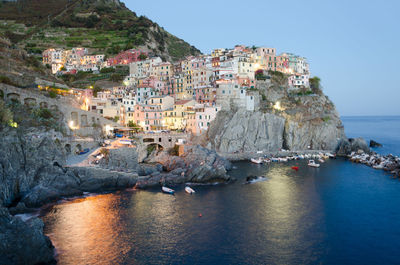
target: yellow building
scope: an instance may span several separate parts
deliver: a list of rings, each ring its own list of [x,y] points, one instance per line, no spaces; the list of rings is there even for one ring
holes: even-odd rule
[[[196,103],[196,101],[194,100],[177,100],[174,105],[173,108],[167,109],[163,112],[163,119],[162,123],[163,125],[168,127],[168,129],[173,130],[182,130],[186,128],[187,122],[186,112],[189,107],[193,107]]]

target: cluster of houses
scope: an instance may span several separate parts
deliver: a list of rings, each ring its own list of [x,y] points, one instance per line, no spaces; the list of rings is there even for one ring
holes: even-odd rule
[[[79,71],[83,71],[87,72],[90,71],[95,72],[104,67],[108,67],[118,65],[126,65],[147,58],[148,54],[145,52],[140,50],[134,49],[127,50],[105,60],[105,54],[89,54],[88,48],[73,48],[69,50],[60,48],[55,49],[51,48],[42,52],[42,60],[44,65],[48,65],[51,67],[53,75],[60,72],[71,74],[75,74]]]
[[[105,56],[104,54],[89,54],[88,49],[86,48],[73,48],[69,50],[64,49],[60,48],[55,49],[51,48],[43,51],[42,56],[43,64],[51,66],[52,73],[55,74],[61,71],[73,74],[79,71],[98,71],[102,66],[104,62]]]
[[[100,114],[108,118],[113,119],[125,126],[134,124],[140,127],[145,131],[162,130],[183,130],[197,135],[207,131],[208,127],[219,111],[235,108],[243,108],[251,112],[258,108],[259,100],[259,93],[255,90],[257,74],[278,71],[288,75],[288,86],[292,88],[309,87],[309,66],[305,58],[288,53],[276,54],[276,49],[267,47],[251,48],[239,45],[231,49],[215,49],[208,55],[191,56],[176,63],[166,62],[159,57],[140,56],[140,52],[130,58],[130,73],[123,82],[123,86],[101,91],[95,96],[86,93],[83,108]]]

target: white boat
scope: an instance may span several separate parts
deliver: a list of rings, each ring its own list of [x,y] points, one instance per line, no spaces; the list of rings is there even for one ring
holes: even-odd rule
[[[272,157],[271,160],[273,162],[277,162],[280,160],[278,158]]]
[[[166,193],[170,194],[174,194],[175,191],[174,190],[164,186],[163,185],[162,190],[165,194]]]
[[[251,162],[253,163],[260,164],[264,161],[260,158],[256,159],[255,158],[251,158]]]
[[[320,167],[320,164],[315,163],[315,161],[313,160],[309,160],[308,165],[308,166],[317,168]]]
[[[263,162],[264,161],[266,163],[271,163],[271,159],[267,158],[264,158]]]
[[[324,163],[325,161],[321,158],[317,160],[321,163]]]
[[[281,157],[283,158],[278,158],[279,162],[287,162],[288,160],[288,159],[286,156],[285,158]]]
[[[186,185],[185,190],[187,193],[192,194],[196,192],[191,188],[192,187],[187,186]]]

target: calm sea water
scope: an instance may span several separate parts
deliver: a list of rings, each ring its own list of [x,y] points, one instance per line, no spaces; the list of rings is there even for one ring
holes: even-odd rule
[[[391,154],[400,155],[400,116],[394,116],[356,117],[346,116],[348,117],[341,117],[344,124],[347,137],[362,137],[367,140],[368,144],[371,139],[381,143],[383,147],[373,149],[379,153],[386,154],[393,153]]]
[[[230,173],[239,179],[234,184],[209,186],[195,186],[196,194],[190,196],[184,192],[184,186],[176,186],[176,196],[162,194],[158,188],[144,191],[128,191],[87,197],[64,202],[53,206],[43,211],[42,217],[45,223],[45,230],[57,248],[59,264],[298,264],[400,264],[399,244],[400,240],[400,181],[381,171],[342,160],[328,160],[318,169],[306,167],[305,161],[294,161],[284,164],[256,165],[245,162],[235,163],[236,169]],[[399,118],[344,118],[347,136],[364,136],[383,143],[385,150],[395,153],[399,151]],[[269,180],[252,184],[243,184],[245,177],[250,174],[265,175]],[[291,169],[294,164],[300,167],[298,172]]]

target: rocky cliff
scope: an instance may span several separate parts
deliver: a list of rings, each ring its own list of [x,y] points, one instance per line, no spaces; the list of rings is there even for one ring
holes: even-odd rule
[[[260,108],[255,111],[247,111],[244,109],[234,109],[231,111],[221,111],[211,125],[207,134],[207,138],[210,142],[212,148],[221,153],[233,153],[262,151],[273,152],[281,149],[296,150],[335,150],[340,140],[345,138],[344,129],[339,116],[332,102],[324,94],[304,93],[298,91],[288,92],[286,88],[274,87],[266,83],[258,82],[257,87],[263,99],[260,104]]]
[[[86,191],[99,191],[120,189],[134,186],[139,175],[132,173],[116,172],[104,169],[86,168],[65,168],[65,156],[61,148],[54,139],[55,131],[45,131],[37,128],[23,129],[16,129],[7,127],[0,131],[0,257],[0,264],[49,264],[55,262],[53,256],[53,247],[50,241],[43,233],[43,224],[40,219],[34,218],[27,222],[23,222],[19,218],[11,216],[9,212],[15,213],[24,211],[29,207],[37,207],[63,196],[79,195]]]
[[[157,163],[162,165],[163,172],[156,171],[147,176],[139,178],[136,186],[140,188],[151,186],[180,184],[189,182],[194,183],[203,183],[228,182],[234,179],[227,174],[231,167],[231,163],[219,155],[214,151],[203,147],[199,145],[188,145],[184,147],[184,152],[179,156],[173,155],[164,151],[150,158],[149,162]]]

